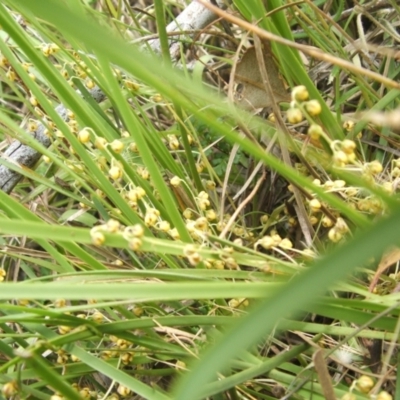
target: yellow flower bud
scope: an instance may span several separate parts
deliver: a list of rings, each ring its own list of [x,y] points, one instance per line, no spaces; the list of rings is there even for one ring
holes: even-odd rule
[[[171,228],[170,224],[169,222],[164,220],[165,221],[160,221],[158,225],[158,229],[159,229],[164,232],[168,232]]]
[[[8,398],[9,398],[17,394],[18,392],[18,385],[17,381],[11,381],[4,383],[1,390],[3,395]]]
[[[173,176],[175,177],[171,178],[170,182],[173,187],[177,187],[180,186],[182,180],[177,176]]]
[[[105,242],[105,237],[103,233],[97,230],[93,230],[95,229],[93,228],[90,233],[93,245],[100,246]]]
[[[123,172],[120,167],[114,166],[116,167],[111,167],[108,173],[110,177],[114,180],[118,180],[122,178],[123,174]]]
[[[289,122],[289,123],[294,124],[300,123],[303,119],[303,116],[301,110],[298,108],[289,108],[287,111],[287,118]]]
[[[293,88],[291,95],[293,100],[301,102],[304,101],[308,100],[309,96],[308,90],[307,89],[304,85],[300,85]]]
[[[104,150],[104,149],[107,144],[107,140],[105,138],[101,137],[96,137],[95,142],[94,144],[96,148],[100,150]]]
[[[373,387],[374,386],[374,382],[372,378],[366,375],[363,375],[359,377],[356,382],[356,387],[363,393],[368,393]]]
[[[389,393],[385,391],[381,391],[376,398],[376,400],[392,400],[393,398]]]
[[[352,140],[351,140],[346,139],[341,142],[341,148],[346,154],[350,154],[355,152],[354,151],[356,148],[356,143]]]
[[[111,149],[116,153],[119,154],[123,151],[124,147],[124,143],[119,140],[114,140],[110,145]]]
[[[256,242],[256,245],[260,245],[265,249],[271,249],[275,244],[275,242],[271,236],[266,235]]]
[[[381,163],[379,161],[375,160],[371,162],[367,164],[366,164],[368,171],[372,173],[373,175],[381,173],[383,171],[383,167]]]
[[[309,115],[312,116],[316,116],[320,114],[322,110],[321,104],[320,104],[318,100],[311,100],[305,103],[305,108]]]
[[[88,143],[90,141],[91,137],[91,130],[86,128],[82,130],[78,133],[78,140],[82,143]]]
[[[93,80],[89,79],[88,78],[85,82],[85,86],[90,90],[94,88],[95,86],[95,84]]]
[[[188,219],[192,219],[193,215],[193,214],[192,210],[189,209],[185,209],[183,212],[183,214],[184,218]]]
[[[316,212],[320,210],[322,205],[318,199],[314,198],[309,201],[309,205],[312,212]]]
[[[131,391],[130,389],[122,385],[119,385],[117,389],[118,394],[119,394],[123,397],[128,397],[126,396],[130,395]]]
[[[321,222],[323,227],[328,228],[332,227],[333,226],[333,222],[329,217],[325,216],[323,217]]]
[[[343,123],[343,128],[348,132],[352,131],[353,127],[354,129],[355,123],[353,121],[349,120],[348,120]]]
[[[282,239],[278,245],[280,248],[288,250],[293,248],[293,244],[292,243],[289,239],[285,238],[283,239]]]
[[[119,221],[113,219],[109,219],[106,224],[106,229],[107,227],[108,232],[115,233],[119,231],[120,225]]]
[[[307,132],[311,139],[314,140],[318,140],[323,133],[324,133],[322,128],[321,126],[316,124],[311,124]]]
[[[332,242],[336,243],[342,239],[342,233],[340,232],[334,227],[335,228],[330,229],[328,233],[328,237]]]

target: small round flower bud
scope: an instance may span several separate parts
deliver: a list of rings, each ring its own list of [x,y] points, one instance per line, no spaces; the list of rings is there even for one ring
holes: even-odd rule
[[[294,87],[291,93],[292,99],[300,102],[308,100],[309,96],[309,94],[307,88],[303,85],[298,86]]]
[[[123,397],[128,397],[126,396],[130,395],[131,391],[130,389],[122,385],[119,385],[117,389],[118,394],[119,394]]]
[[[172,239],[177,240],[181,239],[180,238],[179,232],[178,232],[176,228],[174,228],[169,231],[169,235],[170,235]]]
[[[382,189],[387,192],[387,193],[392,194],[394,190],[393,183],[391,182],[384,182],[382,185]]]
[[[88,78],[85,82],[85,86],[90,90],[94,88],[95,86],[95,84],[93,80],[89,79]]]
[[[393,398],[389,393],[385,391],[381,391],[376,398],[376,400],[392,400]]]
[[[189,209],[185,209],[183,212],[183,214],[184,218],[188,219],[192,219],[193,215],[193,212]]]
[[[111,167],[108,173],[110,177],[114,180],[118,180],[122,178],[123,174],[123,172],[120,168],[115,166],[116,167]]]
[[[96,137],[95,142],[94,144],[97,149],[102,150],[104,149],[107,144],[107,140],[105,138],[101,137]]]
[[[336,180],[334,181],[333,182],[333,187],[337,189],[338,189],[342,188],[346,186],[346,182],[343,180]]]
[[[128,243],[129,248],[134,251],[138,251],[141,248],[142,244],[142,240],[140,238],[136,237],[132,238],[131,238]]]
[[[349,161],[348,157],[345,152],[344,152],[340,150],[338,151],[336,151],[333,155],[333,161],[336,166],[341,167],[345,166]]]
[[[321,222],[323,227],[328,228],[332,227],[333,225],[333,221],[328,217],[326,216],[322,218]]]
[[[119,221],[113,219],[109,219],[106,224],[106,229],[107,227],[108,232],[115,233],[119,231],[120,225]]]
[[[30,102],[32,106],[37,107],[39,103],[38,102],[38,101],[35,96],[32,95],[29,99]]]
[[[180,360],[178,360],[175,365],[177,370],[185,370],[186,368],[186,363]]]
[[[163,99],[161,95],[159,94],[155,94],[157,95],[152,96],[152,100],[156,103],[160,103]]]
[[[143,167],[139,167],[137,170],[137,172],[144,180],[148,180],[150,178],[150,174],[147,168]]]
[[[195,225],[196,229],[198,229],[202,231],[206,231],[208,228],[208,222],[206,218],[204,217],[200,217],[195,221]]]
[[[92,239],[92,243],[97,246],[101,246],[105,241],[105,237],[103,233],[97,230],[93,230],[93,228],[90,233],[91,239]]]
[[[151,208],[149,208],[146,212],[144,220],[145,221],[145,225],[149,227],[155,226],[158,220],[158,218],[160,214],[158,210]]]
[[[104,316],[101,312],[97,311],[96,311],[92,314],[91,319],[97,323],[99,323],[103,322],[104,318]]]
[[[334,228],[330,229],[328,233],[328,237],[331,241],[335,243],[339,242],[342,238],[343,237],[341,232]]]
[[[286,250],[294,248],[292,243],[289,239],[285,238],[283,239],[282,239],[278,245],[281,248]]]
[[[198,173],[199,173],[203,172],[204,168],[204,163],[202,162],[200,162],[196,164],[196,169]]]
[[[8,59],[1,55],[0,56],[0,66],[1,68],[6,67],[10,64],[9,63]]]
[[[171,228],[170,223],[168,221],[162,220],[164,221],[160,221],[158,225],[158,229],[164,232],[168,232]]]
[[[140,200],[144,197],[145,197],[146,193],[144,189],[142,187],[138,186],[135,189],[135,190],[137,194],[137,199]]]
[[[123,82],[126,88],[128,89],[136,92],[137,91],[140,89],[140,85],[135,82],[127,80],[124,80]]]
[[[27,124],[28,131],[33,132],[35,132],[38,128],[38,122],[34,120],[29,120],[28,125]]]
[[[294,124],[300,123],[303,119],[303,116],[301,110],[298,108],[289,108],[287,111],[287,118],[289,122],[289,123]]]
[[[138,153],[139,152],[136,142],[132,142],[129,144],[129,148],[128,146],[129,151],[136,153]]]
[[[10,67],[7,72],[6,74],[6,78],[10,81],[13,82],[17,79],[17,75],[14,70]]]
[[[341,142],[341,147],[342,151],[343,151],[347,154],[355,153],[354,152],[355,148],[356,150],[356,145],[354,141],[346,139]]]
[[[18,385],[17,381],[11,381],[4,383],[1,390],[2,394],[6,397],[9,398],[17,394],[18,392]]]
[[[110,145],[111,149],[116,153],[119,154],[123,151],[124,147],[124,143],[119,140],[114,140]]]
[[[67,303],[68,302],[64,299],[56,299],[54,302],[54,307],[59,308],[65,307]]]
[[[320,114],[322,110],[321,104],[320,104],[318,100],[311,100],[305,103],[305,108],[309,115],[312,116],[316,116]]]
[[[176,136],[174,135],[169,135],[168,138],[168,145],[171,150],[178,150],[180,146],[180,144]]]
[[[321,204],[319,200],[314,198],[309,201],[309,204],[311,211],[316,212],[320,210],[321,208]]]
[[[368,171],[374,175],[377,174],[381,173],[383,171],[383,167],[382,165],[379,161],[375,160],[367,164]]]
[[[275,244],[275,242],[272,237],[267,235],[267,236],[262,237],[261,239],[256,242],[256,246],[258,244],[262,246],[265,249],[271,249]]]
[[[124,230],[124,234],[132,237],[142,237],[144,234],[144,230],[143,226],[139,224],[134,224],[136,225],[126,227]]]
[[[217,216],[216,212],[214,211],[216,210],[211,209],[206,211],[205,215],[208,221],[212,221],[216,220]]]
[[[64,335],[70,332],[73,329],[69,326],[58,326],[58,332],[62,335]]]
[[[89,142],[91,137],[91,133],[90,130],[85,128],[86,129],[82,129],[78,134],[78,140],[82,143],[87,143]]]
[[[177,176],[173,176],[175,177],[171,178],[170,182],[173,187],[178,187],[180,185],[182,180]]]
[[[356,384],[357,388],[363,393],[367,393],[373,388],[374,384],[374,382],[372,378],[368,376],[364,375],[362,375],[357,379]]]
[[[191,265],[194,266],[198,265],[202,260],[202,258],[200,254],[196,252],[186,257]]]
[[[353,127],[354,129],[355,123],[353,121],[349,120],[348,120],[343,123],[343,128],[348,132],[352,131]]]
[[[323,130],[321,126],[316,124],[312,124],[309,128],[307,132],[311,139],[314,140],[318,140],[323,133]]]
[[[210,180],[209,179],[206,183],[206,188],[209,190],[215,190],[216,186],[215,182]]]

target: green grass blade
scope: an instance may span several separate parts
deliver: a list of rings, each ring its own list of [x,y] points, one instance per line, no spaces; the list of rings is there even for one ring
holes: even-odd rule
[[[400,208],[389,217],[381,220],[371,229],[360,233],[352,240],[318,262],[288,284],[278,293],[271,298],[264,301],[245,317],[216,344],[207,349],[200,361],[193,366],[192,370],[181,379],[177,385],[174,399],[179,400],[185,400],[189,397],[193,399],[200,399],[202,386],[214,380],[216,372],[229,366],[230,362],[237,354],[258,342],[261,338],[270,333],[281,318],[302,308],[306,308],[317,296],[322,294],[333,283],[349,274],[352,270],[368,261],[371,257],[375,257],[387,248],[400,242],[398,227],[400,223]]]

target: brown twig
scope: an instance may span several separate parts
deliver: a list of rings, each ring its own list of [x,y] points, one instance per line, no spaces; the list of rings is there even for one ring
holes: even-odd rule
[[[266,178],[266,172],[264,171],[262,175],[257,182],[255,186],[251,192],[242,202],[235,211],[220,234],[219,237],[220,239],[224,239],[227,233],[231,228],[240,212],[241,212],[252,199],[256,194],[265,178]]]
[[[400,89],[400,83],[398,83],[393,80],[362,67],[356,65],[350,62],[328,54],[317,48],[310,46],[297,43],[281,37],[270,32],[264,30],[254,25],[232,15],[208,3],[204,0],[199,0],[197,1],[219,16],[247,30],[252,32],[261,38],[279,43],[296,49],[312,57],[338,66],[354,73],[366,76],[391,88]]]

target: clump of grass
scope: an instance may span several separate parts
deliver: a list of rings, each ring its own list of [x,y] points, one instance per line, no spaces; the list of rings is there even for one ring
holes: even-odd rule
[[[2,245],[0,345],[4,356],[0,364],[2,392],[5,398],[71,399],[95,398],[104,399],[133,398],[159,399],[218,398],[325,398],[331,389],[336,398],[391,398],[397,389],[392,368],[399,325],[396,295],[397,273],[383,268],[397,262],[396,252],[381,255],[395,244],[399,219],[397,190],[400,162],[394,155],[395,132],[364,123],[356,113],[397,106],[396,92],[363,75],[363,69],[348,74],[336,57],[351,61],[352,53],[344,50],[343,41],[351,42],[361,32],[351,13],[343,20],[341,5],[290,4],[282,8],[280,2],[268,2],[269,9],[237,0],[235,7],[242,17],[281,37],[319,46],[336,66],[314,83],[308,76],[321,66],[315,59],[301,59],[291,46],[272,45],[281,73],[291,87],[291,101],[281,114],[264,118],[260,109],[248,114],[223,100],[231,78],[224,71],[236,62],[231,44],[254,45],[240,27],[217,23],[180,52],[179,68],[171,69],[167,52],[159,59],[126,43],[131,21],[136,41],[158,26],[163,43],[168,43],[164,25],[179,10],[157,1],[135,15],[125,1],[107,9],[99,2],[74,2],[74,6],[29,4],[8,0],[0,13],[0,75],[2,79],[1,132],[6,142],[12,137],[37,149],[43,155],[32,169],[20,169],[5,158],[1,163],[25,175],[10,195],[0,192]],[[384,65],[390,79],[395,79],[399,70],[391,58],[382,56],[376,64],[359,52],[360,63],[383,75]],[[323,349],[328,371],[327,376],[313,363],[317,348]],[[377,24],[370,37],[394,41],[394,35]],[[40,145],[30,139],[42,126],[47,140]],[[382,360],[375,353],[379,345],[387,349]],[[55,109],[60,103],[66,107],[61,116]],[[101,87],[98,104],[91,96]],[[41,25],[34,15],[50,23]]]

